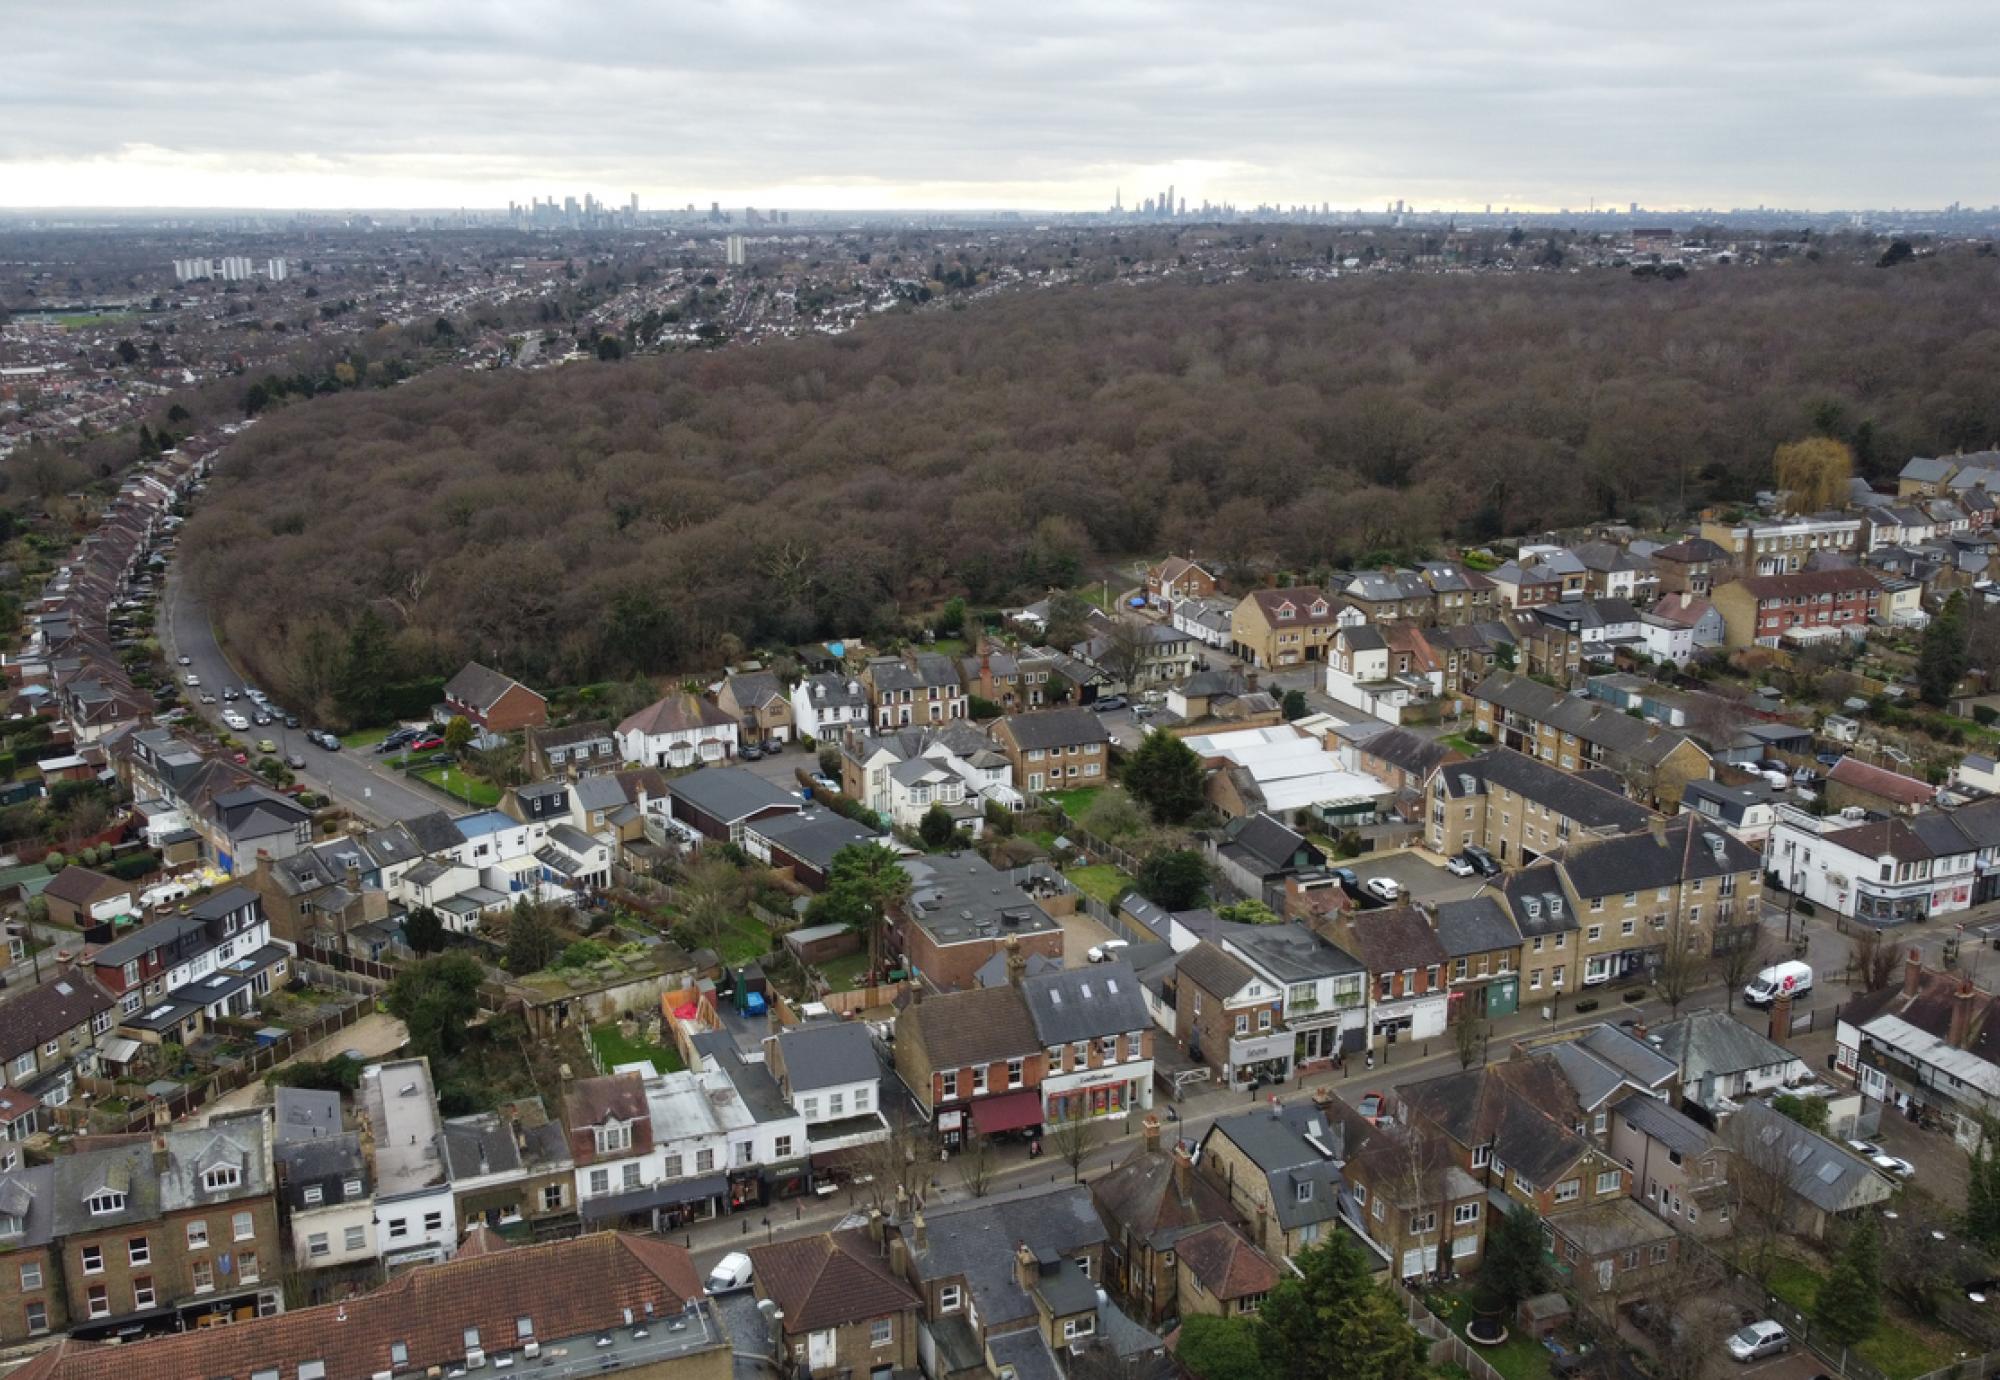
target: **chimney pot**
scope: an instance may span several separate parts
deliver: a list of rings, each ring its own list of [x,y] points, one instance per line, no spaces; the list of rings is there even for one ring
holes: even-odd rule
[[[1157,1113],[1150,1113],[1142,1120],[1142,1131],[1144,1148],[1147,1153],[1155,1153],[1160,1149],[1161,1127]]]
[[[1921,985],[1922,971],[1921,959],[1918,950],[1913,947],[1907,951],[1902,995],[1906,998],[1913,998],[1917,995]]]
[[[1024,1291],[1031,1291],[1038,1282],[1040,1272],[1038,1263],[1035,1256],[1024,1241],[1017,1243],[1015,1254],[1017,1280]]]

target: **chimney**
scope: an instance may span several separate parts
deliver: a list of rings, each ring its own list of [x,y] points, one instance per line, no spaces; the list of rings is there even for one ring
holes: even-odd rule
[[[1270,1232],[1271,1228],[1269,1203],[1259,1200],[1257,1207],[1256,1242],[1260,1248],[1267,1252],[1271,1250]]]
[[[1144,1151],[1149,1154],[1158,1152],[1160,1147],[1161,1131],[1159,1116],[1155,1113],[1150,1113],[1142,1120],[1142,1132]]]
[[[1245,671],[1245,678],[1246,692],[1255,693],[1259,687],[1259,674],[1256,669],[1252,668]]]
[[[1948,1041],[1954,1048],[1964,1049],[1974,1032],[1974,1020],[1978,1003],[1978,995],[1969,978],[1961,978],[1957,991],[1954,996],[1949,1020]]]
[[[906,1217],[909,1209],[910,1197],[908,1188],[906,1184],[899,1182],[896,1187],[893,1212],[894,1220],[901,1221]]]
[[[1192,1204],[1192,1162],[1190,1154],[1183,1145],[1178,1144],[1174,1147],[1172,1170],[1174,1190],[1178,1199],[1185,1204]]]
[[[868,1214],[867,1230],[870,1238],[879,1248],[884,1244],[885,1235],[883,1215],[879,1209],[871,1207]]]
[[[1921,985],[1922,973],[1921,959],[1918,950],[1913,947],[1907,951],[1903,987],[1903,995],[1906,999],[1913,998],[1917,995]]]
[[[1770,1012],[1768,1035],[1771,1042],[1782,1047],[1787,1045],[1791,1027],[1792,998],[1789,992],[1780,992],[1773,1002]]]
[[[1662,847],[1666,846],[1666,831],[1667,821],[1663,815],[1655,814],[1649,821],[1648,826],[1651,836],[1656,844]]]
[[[900,1229],[888,1233],[888,1258],[892,1274],[900,1279],[907,1274],[907,1260],[908,1246]]]
[[[1025,979],[1027,966],[1027,958],[1021,947],[1018,935],[1011,934],[1006,937],[1006,971],[1009,985],[1017,989],[1021,988]]]
[[[927,1228],[923,1214],[919,1209],[912,1218],[912,1225],[915,1249],[919,1254],[928,1253],[928,1235]]]
[[[1016,1280],[1024,1291],[1033,1291],[1039,1280],[1040,1270],[1034,1254],[1024,1242],[1018,1242],[1015,1252]]]

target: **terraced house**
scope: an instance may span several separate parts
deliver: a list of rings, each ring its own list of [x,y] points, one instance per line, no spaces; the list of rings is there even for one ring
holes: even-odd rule
[[[968,717],[968,707],[959,670],[948,657],[932,653],[910,653],[903,657],[880,657],[869,660],[860,678],[868,690],[878,731],[917,726],[940,726]]]
[[[1583,843],[1559,852],[1554,859],[1573,903],[1581,933],[1582,986],[1590,986],[1656,971],[1666,946],[1675,942],[1704,957],[1756,941],[1761,910],[1762,861],[1758,852],[1721,829],[1685,815],[1672,821],[1656,817],[1645,833]]]
[[[23,1101],[23,1107],[9,1107],[6,1140],[18,1139],[38,1128],[40,1106],[59,1107],[70,1101],[78,1077],[96,1072],[98,1046],[114,1023],[114,998],[86,970],[70,969],[57,973],[49,982],[27,989],[0,1004],[0,1083]]]
[[[1527,866],[1539,858],[1581,839],[1612,837],[1645,829],[1656,813],[1592,779],[1569,774],[1512,750],[1495,748],[1472,760],[1441,764],[1428,778],[1426,836],[1432,850],[1448,855],[1477,844],[1506,866]]]
[[[1712,778],[1710,755],[1685,735],[1629,716],[1598,701],[1574,697],[1521,677],[1498,671],[1472,691],[1477,727],[1499,744],[1569,771],[1611,770],[1623,778],[1634,793],[1659,802],[1664,809],[1676,807],[1685,782]]]
[[[1259,667],[1282,667],[1324,660],[1338,627],[1367,621],[1359,610],[1312,585],[1280,589],[1259,589],[1246,594],[1232,613],[1231,636],[1236,655]]]

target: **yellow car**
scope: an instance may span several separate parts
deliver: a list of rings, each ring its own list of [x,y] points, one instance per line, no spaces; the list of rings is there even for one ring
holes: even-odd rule
[[[273,754],[277,751],[276,744],[269,738],[258,740],[257,749],[260,753],[269,754]]]

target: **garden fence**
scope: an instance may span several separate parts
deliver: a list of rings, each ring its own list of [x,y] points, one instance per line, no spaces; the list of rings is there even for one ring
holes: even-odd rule
[[[1407,1319],[1416,1330],[1431,1342],[1429,1357],[1432,1366],[1450,1363],[1458,1365],[1474,1380],[1505,1380],[1500,1372],[1473,1347],[1436,1316],[1404,1282],[1396,1280],[1393,1285],[1404,1305]]]

